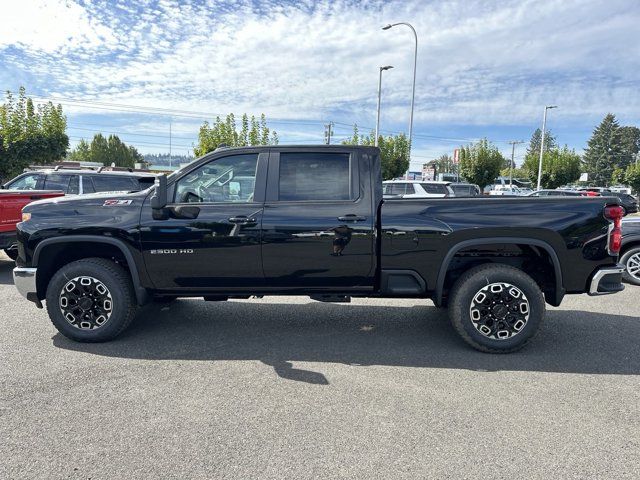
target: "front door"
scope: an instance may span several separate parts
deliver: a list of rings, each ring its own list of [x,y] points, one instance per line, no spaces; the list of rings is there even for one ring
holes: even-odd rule
[[[337,147],[320,152],[316,149],[281,149],[272,151],[269,163],[267,194],[263,219],[263,263],[267,286],[293,290],[356,290],[369,291],[373,288],[374,230],[375,221],[371,193],[369,170],[361,176],[357,153]]]
[[[189,171],[176,180],[172,188],[173,200],[165,209],[164,219],[154,219],[150,208],[144,208],[141,224],[141,238],[144,258],[148,273],[156,288],[172,290],[241,290],[264,286],[261,256],[261,229],[263,205],[265,175],[257,172],[265,170],[268,154],[249,151],[245,153],[235,153],[206,162]]]

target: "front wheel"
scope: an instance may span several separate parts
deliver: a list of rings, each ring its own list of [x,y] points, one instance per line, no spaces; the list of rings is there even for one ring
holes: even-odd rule
[[[539,287],[532,278],[520,270],[511,266],[495,264],[485,264],[473,268],[463,274],[454,285],[449,300],[449,310],[451,322],[458,333],[469,345],[478,350],[490,353],[509,353],[520,349],[533,338],[541,326],[545,311],[544,297]]]
[[[637,246],[630,249],[625,252],[620,259],[620,263],[625,266],[625,270],[622,275],[624,280],[635,285],[640,285],[640,246]]]
[[[132,283],[128,274],[122,267],[112,261],[100,258],[88,258],[73,262],[63,267],[54,274],[48,286],[46,296],[46,306],[50,319],[59,332],[70,339],[81,342],[102,342],[114,339],[126,329],[134,318],[137,307]]]

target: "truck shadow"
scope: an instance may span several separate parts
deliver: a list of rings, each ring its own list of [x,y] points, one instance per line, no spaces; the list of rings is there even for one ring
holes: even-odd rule
[[[4,253],[0,251],[0,285],[6,285],[13,284],[12,271],[15,266],[15,262],[7,257],[6,257]]]
[[[84,344],[73,342],[58,334],[53,337],[55,347],[98,355],[121,358],[163,360],[258,360],[272,367],[281,378],[317,384],[329,384],[323,373],[293,367],[295,362],[337,363],[365,367],[371,365],[429,368],[463,369],[486,372],[507,371],[532,371],[570,373],[636,375],[640,373],[640,356],[636,340],[640,337],[640,321],[635,317],[577,311],[549,310],[545,324],[533,343],[518,353],[506,355],[483,354],[468,347],[455,333],[449,323],[445,311],[427,305],[410,307],[342,305],[311,302],[307,304],[282,304],[251,302],[223,302],[218,304],[181,300],[168,307],[150,306],[143,309],[130,329],[113,342],[101,344]]]

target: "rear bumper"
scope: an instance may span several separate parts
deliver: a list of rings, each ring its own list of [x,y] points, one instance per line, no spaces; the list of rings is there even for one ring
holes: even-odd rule
[[[13,269],[13,274],[14,284],[21,295],[30,301],[34,302],[41,309],[42,305],[37,295],[36,279],[37,273],[37,268],[31,268],[17,267]]]
[[[622,274],[626,268],[622,265],[615,265],[615,266],[599,268],[593,275],[590,285],[588,294],[593,296],[598,295],[612,294],[624,290],[624,286],[622,283]]]

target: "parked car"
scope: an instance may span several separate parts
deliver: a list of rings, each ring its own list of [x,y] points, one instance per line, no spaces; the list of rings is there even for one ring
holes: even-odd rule
[[[623,275],[624,280],[635,285],[640,285],[640,218],[625,218],[622,222],[622,242],[620,263],[625,266],[625,271]]]
[[[454,197],[455,193],[451,187],[451,182],[431,181],[405,180],[392,180],[383,182],[383,195],[387,198],[433,198]]]
[[[604,194],[604,196],[615,197],[619,199],[621,205],[625,210],[625,214],[638,213],[638,199],[630,194],[618,192],[611,191]]]
[[[522,190],[518,186],[514,185],[505,185],[497,184],[489,191],[489,195],[494,196],[522,196],[523,194]]]
[[[108,341],[123,333],[135,316],[137,307],[157,298],[165,302],[177,297],[200,297],[212,301],[276,294],[305,295],[324,302],[348,302],[353,297],[396,297],[429,298],[439,307],[447,307],[455,330],[474,348],[487,352],[512,352],[531,340],[543,321],[546,302],[557,307],[567,293],[611,294],[623,289],[621,278],[624,268],[616,263],[620,245],[622,209],[613,198],[555,198],[497,197],[383,200],[380,152],[375,146],[310,146],[271,146],[232,148],[209,153],[169,177],[158,177],[155,187],[147,191],[109,196],[80,196],[36,202],[23,208],[24,220],[18,226],[19,256],[13,274],[17,291],[41,308],[44,300],[51,321],[63,335],[80,342]],[[235,194],[229,187],[238,178],[253,177],[254,191]]]
[[[480,196],[480,189],[478,185],[466,183],[452,183],[448,186],[453,190],[455,197],[473,197]]]
[[[59,190],[68,195],[73,195],[106,192],[122,192],[143,190],[152,186],[155,178],[155,174],[138,172],[106,171],[86,169],[58,169],[52,168],[25,172],[3,185],[2,189],[21,190]]]
[[[537,197],[562,196],[583,197],[587,196],[586,192],[582,192],[569,190],[555,189],[543,189],[532,192],[526,196],[533,197]]]
[[[32,191],[26,192],[22,191],[0,190],[0,249],[4,250],[9,257],[15,260],[18,255],[16,239],[16,224],[22,221],[22,208],[29,203],[38,200],[63,196],[64,192],[48,191]]]

